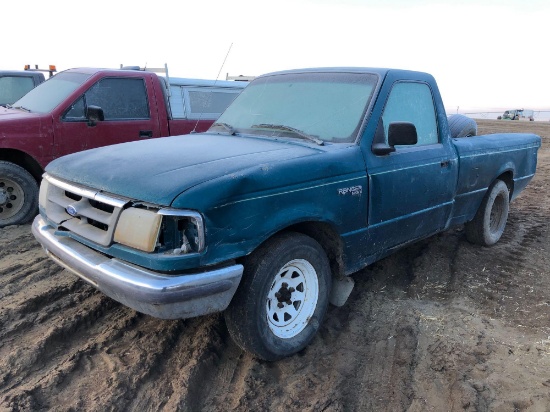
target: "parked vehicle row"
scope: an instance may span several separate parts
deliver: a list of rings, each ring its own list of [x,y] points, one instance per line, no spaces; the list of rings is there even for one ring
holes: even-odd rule
[[[76,68],[63,71],[31,90],[11,106],[0,110],[0,227],[27,222],[37,214],[38,188],[45,166],[58,157],[80,151],[118,143],[205,131],[245,86],[247,82],[221,81],[164,77],[145,70],[120,70],[85,68]]]

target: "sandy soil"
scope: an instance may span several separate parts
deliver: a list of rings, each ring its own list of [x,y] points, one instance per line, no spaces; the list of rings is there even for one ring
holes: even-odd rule
[[[331,307],[320,332],[311,345],[296,356],[274,363],[258,361],[242,351],[231,341],[221,315],[176,321],[162,321],[137,313],[111,300],[47,259],[30,232],[30,225],[0,229],[0,411],[44,410],[141,411],[149,410],[260,411],[550,411],[550,251],[549,240],[550,192],[550,123],[479,120],[480,134],[498,131],[531,131],[543,137],[537,174],[524,193],[512,204],[508,225],[501,241],[491,249],[468,244],[462,228],[453,229],[407,248],[354,275],[357,284],[347,304],[342,308]]]

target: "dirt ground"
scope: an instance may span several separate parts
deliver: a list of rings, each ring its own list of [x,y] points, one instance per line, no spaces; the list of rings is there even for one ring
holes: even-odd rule
[[[325,322],[312,344],[296,356],[272,363],[260,361],[241,351],[230,339],[221,314],[188,320],[162,321],[138,313],[111,300],[46,258],[27,225],[0,228],[0,411],[78,410],[103,411],[294,411],[550,411],[550,229],[550,122],[523,122],[478,120],[480,134],[502,131],[538,133],[543,139],[536,176],[521,196],[512,203],[508,224],[501,242],[489,249],[467,243],[463,228],[456,228],[407,248],[354,275],[357,284],[346,306],[330,308]]]

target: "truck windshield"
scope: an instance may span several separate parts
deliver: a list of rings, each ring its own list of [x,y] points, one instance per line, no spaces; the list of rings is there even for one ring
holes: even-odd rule
[[[86,73],[66,72],[62,72],[49,79],[30,91],[24,96],[13,104],[13,108],[22,108],[27,111],[41,113],[49,113],[58,105],[62,102],[91,75]]]
[[[22,97],[29,91],[34,88],[34,81],[32,77],[16,76],[0,76],[0,105],[11,104]]]
[[[377,75],[364,73],[313,73],[292,73],[258,78],[248,85],[226,110],[211,128],[219,128],[219,124],[229,125],[236,132],[252,133],[278,137],[282,136],[300,138],[310,137],[325,142],[350,142],[354,141],[371,98],[378,78]]]

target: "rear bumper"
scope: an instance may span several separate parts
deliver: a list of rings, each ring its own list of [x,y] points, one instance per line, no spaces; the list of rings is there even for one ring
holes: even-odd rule
[[[38,214],[32,225],[32,232],[44,249],[49,257],[84,280],[115,300],[138,311],[156,317],[166,319],[188,318],[222,311],[228,306],[237,288],[243,273],[243,266],[238,264],[206,271],[174,276],[157,273],[104,255],[66,236],[56,236],[54,229]]]

